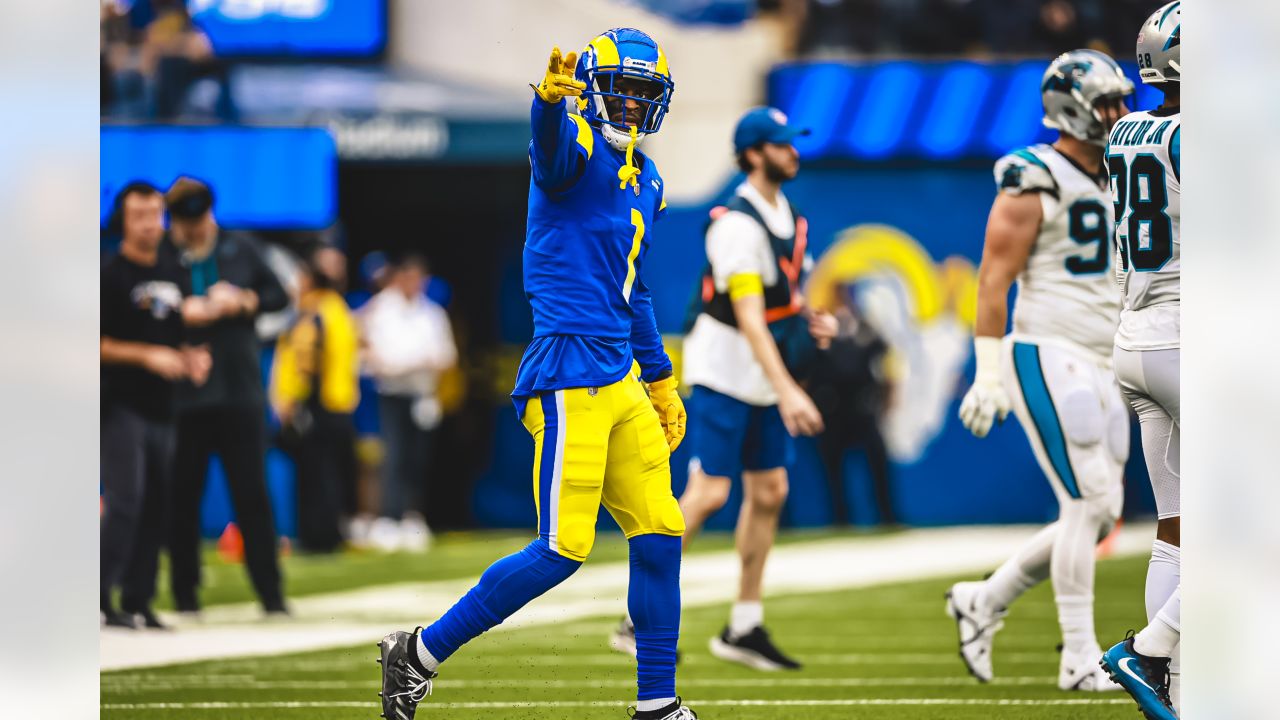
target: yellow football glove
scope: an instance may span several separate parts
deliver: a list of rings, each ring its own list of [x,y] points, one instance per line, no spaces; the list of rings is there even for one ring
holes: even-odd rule
[[[681,443],[686,431],[687,415],[681,399],[676,390],[678,384],[673,375],[648,384],[649,398],[659,417],[670,451],[674,452]]]
[[[560,48],[553,47],[545,76],[540,85],[534,87],[536,93],[545,101],[549,103],[558,103],[566,96],[579,96],[586,87],[585,83],[576,80],[574,76],[577,60],[576,52],[571,52],[562,58]]]

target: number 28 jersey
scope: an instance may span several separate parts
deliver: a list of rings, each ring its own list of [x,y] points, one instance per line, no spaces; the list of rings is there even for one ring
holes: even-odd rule
[[[1043,212],[1040,231],[1025,267],[1018,277],[1018,291],[1013,314],[1013,332],[1026,337],[1065,339],[1096,354],[1100,360],[1109,362],[1119,314],[1119,299],[1110,270],[1113,223],[1113,207],[1105,189],[1105,176],[1092,175],[1050,145],[1041,144],[1015,151],[1001,158],[995,165],[995,178],[1000,192],[1015,194],[1039,192]]]
[[[1116,124],[1110,135],[1106,152],[1117,224],[1115,232],[1116,275],[1123,298],[1121,317],[1114,344],[1123,349],[1137,351],[1180,347],[1180,113],[1177,108],[1130,113]]]

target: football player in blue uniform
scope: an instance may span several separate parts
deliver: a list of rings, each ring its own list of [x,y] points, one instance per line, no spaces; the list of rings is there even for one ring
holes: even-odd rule
[[[636,149],[644,137],[660,130],[674,87],[665,54],[648,34],[624,27],[594,37],[580,56],[555,49],[532,103],[531,179],[523,283],[533,311],[535,332],[521,362],[512,398],[535,444],[533,470],[539,534],[526,548],[489,566],[476,585],[441,618],[423,630],[389,633],[381,643],[383,713],[390,718],[409,720],[430,690],[439,665],[462,646],[574,574],[592,550],[599,505],[604,504],[629,539],[631,569],[628,605],[636,627],[638,699],[634,717],[645,720],[689,720],[697,717],[675,695],[675,664],[680,612],[679,574],[684,519],[671,490],[669,457],[684,436],[685,414],[642,275],[650,231],[665,209],[663,181],[653,162]]]

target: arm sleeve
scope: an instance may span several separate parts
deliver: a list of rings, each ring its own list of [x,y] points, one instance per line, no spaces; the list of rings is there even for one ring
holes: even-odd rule
[[[661,336],[657,329],[650,292],[641,277],[638,265],[637,273],[630,304],[632,309],[632,327],[630,340],[634,357],[641,367],[641,378],[646,382],[652,382],[672,372],[672,364],[664,348]]]
[[[564,101],[554,104],[548,103],[535,95],[531,110],[532,139],[530,145],[530,158],[533,180],[539,187],[548,192],[566,190],[580,177],[593,150],[594,140],[593,131],[582,117],[566,112]]]
[[[119,289],[113,279],[104,267],[100,280],[100,336],[107,337],[115,337],[119,331],[121,314],[120,300],[118,295]]]
[[[329,409],[336,412],[352,412],[360,401],[357,381],[358,371],[358,334],[355,322],[344,302],[336,298],[328,304],[322,317],[325,325],[324,349],[327,359],[325,364],[326,380],[323,390],[324,398]]]
[[[287,308],[289,301],[288,295],[279,279],[266,261],[259,247],[245,243],[246,247],[250,248],[250,257],[255,266],[252,273],[254,280],[252,290],[258,295],[259,303],[257,311],[258,314],[275,312]]]
[[[305,399],[308,388],[305,380],[298,371],[296,356],[293,345],[293,331],[291,330],[280,335],[277,341],[268,390],[272,407],[277,409],[283,406]]]
[[[714,222],[708,230],[706,241],[706,253],[717,289],[727,291],[730,278],[741,275],[753,275],[763,278],[766,273],[763,263],[767,253],[762,252],[762,248],[768,241],[762,228],[747,216],[737,212],[729,212]]]
[[[437,304],[428,305],[431,324],[430,341],[428,345],[428,355],[427,364],[433,370],[442,371],[452,367],[457,364],[457,351],[448,314]]]

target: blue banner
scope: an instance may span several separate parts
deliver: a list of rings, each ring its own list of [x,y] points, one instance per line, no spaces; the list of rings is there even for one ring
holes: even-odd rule
[[[1057,134],[1041,124],[1040,81],[1050,59],[1016,62],[982,63],[971,61],[932,62],[900,61],[872,63],[800,63],[777,66],[768,77],[768,102],[788,114],[791,124],[812,130],[811,136],[798,138],[795,144],[805,160],[834,159],[873,161],[913,159],[931,161],[998,157],[1013,148],[1052,140]],[[1120,63],[1137,88],[1130,107],[1155,108],[1161,93],[1140,83],[1135,63]]]
[[[385,0],[189,0],[188,6],[195,22],[206,32],[218,55],[256,55],[347,57],[372,57],[381,53],[385,45],[387,28]]]
[[[104,225],[117,191],[131,180],[147,180],[165,190],[178,176],[188,175],[209,183],[216,195],[215,214],[223,226],[244,229],[319,229],[329,226],[336,218],[337,151],[332,135],[325,129],[311,128],[199,127],[154,126],[105,126],[101,128],[100,213]]]

